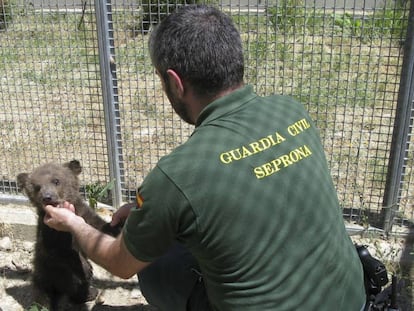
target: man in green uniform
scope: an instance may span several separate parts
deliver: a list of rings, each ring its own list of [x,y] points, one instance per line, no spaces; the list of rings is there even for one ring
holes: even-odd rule
[[[115,239],[98,232],[68,210],[74,209],[67,203],[64,210],[47,205],[45,223],[53,228],[72,232],[89,257],[112,273],[125,278],[139,273],[140,285],[147,300],[162,310],[342,310],[362,310],[365,302],[362,266],[354,247],[346,232],[334,186],[332,182],[317,129],[302,105],[287,96],[258,97],[251,87],[243,83],[244,66],[241,39],[230,18],[216,9],[205,6],[187,6],[170,15],[151,34],[149,44],[151,59],[174,110],[186,121],[196,126],[188,141],[160,160],[141,185],[136,202],[124,206],[114,215],[113,224],[127,218],[122,234]]]

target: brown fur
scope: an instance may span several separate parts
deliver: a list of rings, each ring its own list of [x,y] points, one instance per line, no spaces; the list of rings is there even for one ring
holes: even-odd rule
[[[43,222],[44,214],[43,206],[48,205],[57,206],[64,201],[68,201],[74,205],[76,214],[83,217],[87,223],[104,232],[114,235],[119,234],[119,228],[113,228],[95,213],[84,201],[79,191],[79,175],[82,169],[79,161],[75,160],[62,165],[50,163],[38,167],[31,173],[22,173],[17,176],[18,185],[23,190],[37,210],[38,218],[36,244],[35,250],[33,284],[35,296],[39,303],[44,302],[45,295],[49,302],[50,310],[58,310],[58,300],[65,295],[74,303],[82,303],[94,299],[97,295],[97,290],[90,287],[90,282],[93,274],[92,267],[85,257],[77,248],[70,233],[57,231],[46,226]]]

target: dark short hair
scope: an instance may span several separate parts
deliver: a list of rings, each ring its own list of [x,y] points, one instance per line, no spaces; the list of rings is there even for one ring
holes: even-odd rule
[[[214,96],[219,92],[239,85],[243,82],[244,66],[243,50],[240,35],[231,18],[216,8],[204,5],[189,5],[180,8],[174,13],[165,18],[151,33],[149,41],[149,49],[152,62],[154,66],[166,80],[166,70],[173,69],[186,82],[190,84],[199,96]]]

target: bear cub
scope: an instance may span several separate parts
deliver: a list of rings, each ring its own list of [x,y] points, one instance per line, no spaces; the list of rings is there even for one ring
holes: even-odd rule
[[[115,236],[120,233],[120,228],[111,226],[91,209],[84,201],[79,191],[80,185],[78,177],[82,170],[80,163],[76,159],[62,165],[50,163],[38,167],[31,173],[20,173],[17,177],[18,186],[25,193],[36,208],[38,216],[37,231],[34,258],[33,285],[35,302],[43,304],[47,300],[51,311],[58,310],[59,300],[66,295],[73,304],[80,304],[95,299],[99,292],[90,285],[93,273],[91,264],[78,248],[71,234],[67,232],[59,232],[42,223],[45,213],[42,206],[49,205],[57,206],[67,200],[74,205],[76,214],[84,218],[86,222],[102,232]]]

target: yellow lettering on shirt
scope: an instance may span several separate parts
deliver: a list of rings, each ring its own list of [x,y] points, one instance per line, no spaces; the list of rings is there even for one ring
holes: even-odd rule
[[[305,118],[302,118],[289,125],[282,131],[283,135],[278,131],[273,134],[263,137],[250,143],[231,150],[221,153],[219,157],[220,161],[225,164],[230,164],[236,161],[242,160],[267,150],[284,142],[290,136],[282,136],[285,134],[289,134],[292,139],[312,127],[310,121]],[[260,166],[258,166],[253,169],[255,176],[259,179],[269,176],[276,173],[282,169],[290,166],[311,155],[312,153],[308,146],[304,145],[293,150],[290,153],[282,155]]]
[[[301,133],[307,129],[310,128],[310,123],[304,118],[290,125],[287,129],[288,133],[292,136],[295,136]]]
[[[233,162],[233,161],[237,161],[246,158],[275,146],[286,140],[282,135],[277,132],[273,135],[269,135],[247,145],[242,146],[238,148],[224,152],[220,154],[220,161],[225,164],[229,164]]]
[[[264,164],[253,169],[255,175],[257,179],[261,179],[269,176],[274,174],[278,172],[282,169],[290,166],[295,164],[304,159],[312,155],[312,153],[308,146],[304,145],[291,151],[287,154],[282,155],[276,158],[271,161]]]

